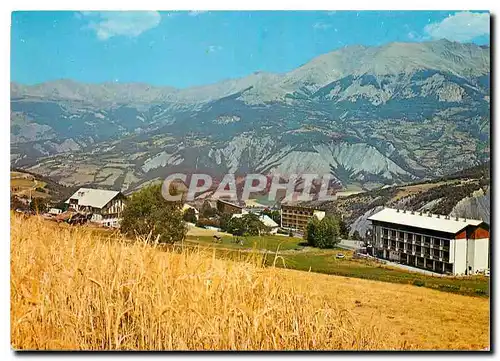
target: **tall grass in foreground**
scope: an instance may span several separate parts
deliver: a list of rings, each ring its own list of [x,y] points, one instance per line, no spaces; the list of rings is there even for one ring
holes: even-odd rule
[[[283,277],[278,269],[260,267],[256,261],[236,262],[215,258],[211,252],[199,250],[187,250],[179,253],[164,251],[140,241],[131,244],[116,236],[106,239],[82,227],[70,227],[49,223],[37,217],[25,219],[12,215],[11,222],[11,343],[15,349],[87,350],[277,350],[385,349],[405,347],[372,324],[357,322],[348,310],[333,302],[326,292],[309,292],[292,277]]]

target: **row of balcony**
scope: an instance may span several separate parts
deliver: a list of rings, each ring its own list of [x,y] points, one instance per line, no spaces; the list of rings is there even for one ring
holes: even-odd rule
[[[390,251],[391,250],[402,252],[402,253],[407,254],[414,255],[426,258],[436,260],[447,262],[449,261],[449,254],[438,255],[434,254],[432,255],[428,252],[417,251],[405,249],[386,247],[386,249]]]
[[[445,246],[440,246],[434,245],[434,246],[427,244],[407,243],[391,241],[391,242],[386,241],[382,241],[383,246],[388,246],[400,248],[407,248],[420,247],[436,251],[449,251],[451,247]]]
[[[408,240],[404,240],[395,238],[388,238],[384,237],[381,239],[385,241],[398,242],[402,242],[408,244],[416,245],[420,246],[436,248],[443,249],[449,249],[449,245],[447,246],[444,245],[427,242],[418,241],[412,240],[413,241]],[[449,244],[449,240],[447,243]]]
[[[448,250],[449,246],[447,245],[435,244],[424,242],[403,242],[400,240],[398,241],[394,240],[382,239],[383,244],[390,244],[399,245],[403,248],[403,245],[410,247],[411,246],[418,246],[437,249],[442,248],[447,248]]]

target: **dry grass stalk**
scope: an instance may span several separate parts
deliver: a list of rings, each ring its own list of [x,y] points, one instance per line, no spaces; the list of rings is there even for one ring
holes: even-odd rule
[[[164,251],[157,245],[150,245],[145,238],[134,243],[116,236],[104,237],[86,228],[52,224],[35,217],[25,220],[13,215],[11,221],[11,343],[15,349],[69,350],[308,350],[396,349],[417,347],[404,339],[396,337],[391,327],[381,327],[376,319],[364,319],[353,313],[354,308],[333,292],[321,285],[317,287],[309,278],[326,276],[261,267],[262,260],[252,254],[247,261],[237,262],[215,257],[214,251],[201,248]]]

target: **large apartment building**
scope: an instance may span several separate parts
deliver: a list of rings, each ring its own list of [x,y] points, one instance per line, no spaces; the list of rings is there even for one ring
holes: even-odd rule
[[[482,272],[489,268],[489,228],[487,224],[480,220],[467,219],[426,213],[386,208],[368,218],[372,224],[373,247],[376,256],[411,266],[439,273],[445,273],[457,275],[469,275]]]
[[[307,224],[312,217],[315,216],[320,220],[325,217],[325,212],[318,210],[314,208],[306,207],[293,204],[281,204],[281,222],[282,228],[295,230],[298,231],[302,231],[306,228]]]

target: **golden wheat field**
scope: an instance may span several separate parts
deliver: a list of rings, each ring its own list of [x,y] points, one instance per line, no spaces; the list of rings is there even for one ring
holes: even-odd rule
[[[133,243],[114,235],[103,240],[102,235],[85,227],[71,227],[48,222],[38,217],[25,219],[12,215],[11,220],[11,342],[14,349],[65,350],[357,350],[442,349],[484,349],[489,347],[489,300],[450,294],[408,285],[393,284],[323,275],[312,273],[261,267],[258,257],[239,262],[218,258],[209,250],[165,251],[139,240]]]

